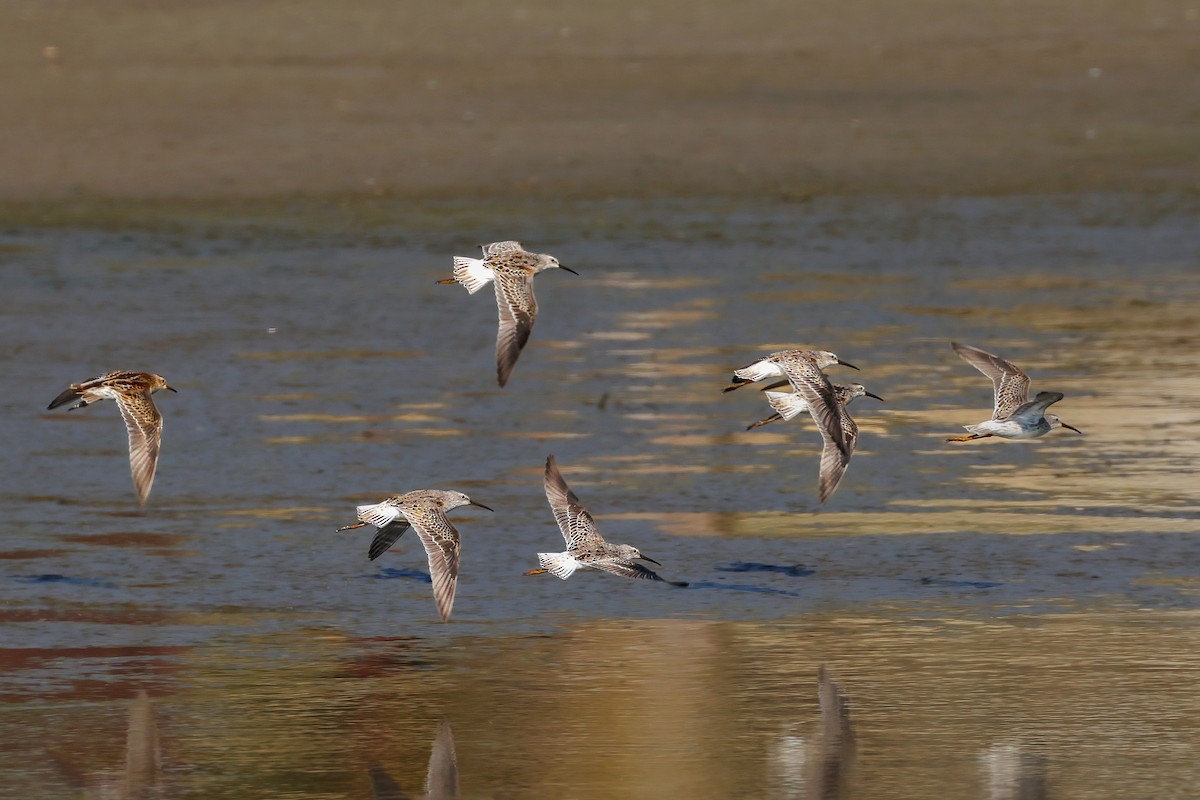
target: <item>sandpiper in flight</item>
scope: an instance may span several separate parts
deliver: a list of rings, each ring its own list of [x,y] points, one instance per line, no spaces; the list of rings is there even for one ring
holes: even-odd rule
[[[420,539],[427,553],[435,603],[443,623],[449,619],[454,601],[458,578],[461,547],[459,533],[446,517],[447,511],[465,505],[472,505],[492,511],[490,507],[474,501],[461,492],[440,490],[416,490],[402,495],[392,496],[379,503],[357,507],[358,523],[339,528],[338,532],[362,527],[368,524],[373,525],[378,529],[369,547],[368,557],[372,561],[393,545],[411,524]]]
[[[163,420],[152,399],[152,394],[163,389],[175,392],[160,375],[149,373],[126,371],[113,371],[79,384],[72,384],[49,404],[48,409],[53,409],[72,401],[79,400],[67,410],[81,408],[106,398],[114,399],[128,429],[131,472],[140,503],[145,504],[154,481],[163,427]]]
[[[606,542],[599,532],[591,515],[567,485],[558,468],[554,456],[549,455],[546,462],[544,484],[547,499],[567,545],[567,551],[559,553],[538,553],[540,568],[524,573],[530,575],[550,573],[566,581],[579,568],[588,568],[636,579],[646,579],[665,582],[677,586],[687,586],[687,583],[667,581],[651,570],[635,562],[640,559],[661,566],[658,562],[641,554],[636,547],[626,544],[616,545]]]
[[[857,424],[850,416],[846,408],[853,399],[863,396],[871,397],[882,402],[883,398],[866,390],[861,384],[832,384],[838,406],[837,416],[846,448],[844,455],[837,447],[830,432],[823,425],[822,420],[832,420],[833,416],[822,413],[813,414],[813,418],[818,421],[823,439],[823,448],[819,471],[819,501],[824,504],[832,495],[843,477],[856,446],[858,433]],[[776,413],[748,426],[747,431],[778,420],[789,420],[809,409],[808,403],[799,392],[784,393],[765,391],[765,395]]]
[[[819,496],[821,504],[826,502],[844,473],[853,449],[853,442],[847,442],[848,438],[856,438],[857,428],[838,401],[836,391],[821,368],[837,364],[859,369],[830,352],[801,349],[793,349],[774,353],[733,372],[733,382],[722,391],[729,392],[747,384],[782,375],[786,380],[771,384],[768,388],[790,384],[798,396],[784,402],[798,414],[802,406],[809,411],[821,432],[824,443],[819,479]]]
[[[575,270],[562,266],[554,256],[528,252],[517,241],[503,241],[482,246],[484,259],[454,257],[454,277],[438,281],[443,284],[461,283],[471,295],[490,282],[494,282],[499,319],[496,349],[498,383],[502,388],[506,384],[522,349],[526,345],[536,318],[538,308],[533,289],[533,279],[536,274],[547,269],[558,268],[576,274]]]
[[[833,352],[804,349],[790,349],[775,352],[742,368],[734,370],[732,383],[724,388],[723,392],[729,392],[751,383],[773,377],[781,377],[785,379],[766,386],[765,390],[786,386],[797,372],[808,373],[811,366],[819,370],[837,364],[859,370],[856,366],[842,360]]]
[[[1045,412],[1049,406],[1063,399],[1064,395],[1058,392],[1039,392],[1031,402],[1027,400],[1030,378],[1011,363],[997,356],[974,347],[952,342],[953,349],[965,360],[994,382],[994,408],[992,418],[976,425],[963,426],[971,435],[947,438],[950,442],[966,441],[993,436],[1006,439],[1028,439],[1040,437],[1059,426],[1081,433],[1079,429],[1062,422],[1057,416]]]

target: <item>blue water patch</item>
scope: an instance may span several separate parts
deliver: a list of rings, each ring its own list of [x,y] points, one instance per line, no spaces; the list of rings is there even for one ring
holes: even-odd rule
[[[791,565],[777,565],[753,562],[731,562],[730,564],[715,567],[715,571],[730,572],[766,572],[782,574],[795,577],[803,577],[812,575],[815,571],[801,564]]]
[[[364,576],[376,579],[387,579],[400,578],[418,580],[427,583],[432,583],[432,579],[428,573],[417,570],[389,568],[384,567],[379,574]]]
[[[118,586],[111,582],[97,579],[81,578],[57,574],[43,574],[39,575],[10,576],[15,580],[24,583],[62,583],[70,585],[114,589]]]

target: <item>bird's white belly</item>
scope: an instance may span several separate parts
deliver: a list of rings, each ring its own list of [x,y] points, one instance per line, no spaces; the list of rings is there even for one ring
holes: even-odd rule
[[[974,425],[963,427],[972,433],[982,435],[988,435],[1008,439],[1027,439],[1041,437],[1046,431],[1024,427],[1015,420],[1008,419],[1006,420],[990,420]]]

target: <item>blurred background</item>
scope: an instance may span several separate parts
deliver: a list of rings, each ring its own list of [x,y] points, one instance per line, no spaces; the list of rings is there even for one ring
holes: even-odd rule
[[[675,197],[686,196],[799,199],[823,195],[997,194],[1117,191],[1195,191],[1200,175],[1199,6],[1188,2],[919,0],[910,3],[755,0],[737,4],[694,2],[521,3],[267,2],[256,3],[112,2],[101,4],[12,1],[0,33],[4,200],[268,198],[378,196],[406,199]]]
[[[1200,782],[1200,444],[1200,2],[881,2],[611,3],[13,2],[0,4],[0,339],[0,437],[7,451],[0,494],[0,797],[241,798],[1191,798]],[[830,368],[885,398],[855,401],[860,450],[827,507],[815,500],[820,438],[807,418],[745,431],[772,410],[755,389],[721,394],[733,368],[794,345],[828,348],[862,369]],[[333,534],[362,504],[416,488],[457,488],[497,510],[458,509],[463,571],[451,623],[437,623],[422,549],[411,534],[371,563],[364,531]],[[514,238],[580,271],[538,277],[539,321],[507,387],[495,387],[493,299],[435,283],[481,243]],[[636,544],[686,589],[579,572],[567,582],[520,574],[563,543],[541,491],[549,452],[610,540]],[[44,408],[65,386],[117,368],[159,372],[180,392],[156,396],[167,429],[149,505],[136,506],[122,423],[110,402],[74,412]],[[1085,435],[1059,430],[1030,444],[943,441],[991,413],[989,382],[952,352],[952,339],[999,353],[1066,398],[1053,410]]]

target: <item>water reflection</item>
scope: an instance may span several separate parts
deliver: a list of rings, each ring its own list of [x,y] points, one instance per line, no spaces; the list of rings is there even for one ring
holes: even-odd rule
[[[13,797],[104,796],[114,798],[177,796],[224,798],[320,794],[331,797],[575,797],[587,800],[676,797],[921,798],[946,796],[946,786],[962,787],[954,797],[1044,798],[1052,773],[1056,795],[1064,797],[1139,796],[1150,771],[1185,787],[1200,779],[1194,755],[1200,702],[1190,689],[1200,673],[1196,626],[1189,614],[1029,615],[990,621],[875,614],[808,614],[763,624],[671,620],[564,623],[553,635],[445,635],[399,639],[361,638],[294,619],[286,631],[222,639],[177,655],[167,691],[154,700],[169,725],[169,739],[160,738],[154,706],[144,692],[119,704],[126,742],[103,734],[121,729],[111,701],[62,703],[75,688],[53,684],[0,714],[0,768],[13,779]],[[145,675],[144,659],[109,657],[101,665],[64,661],[25,673],[28,687],[49,673],[74,683]]]
[[[439,723],[430,754],[423,800],[454,800],[459,797],[459,778],[453,733],[449,721],[443,718]],[[415,796],[402,790],[399,784],[379,765],[373,764],[369,769],[373,800],[415,800]]]
[[[980,759],[985,775],[988,800],[1046,800],[1049,796],[1046,779],[1046,765],[1043,757],[1030,747],[1013,743],[997,743],[981,754]]]
[[[143,689],[129,704],[127,719],[123,766],[88,773],[78,766],[73,753],[52,753],[51,758],[60,775],[76,788],[82,790],[85,797],[97,800],[155,800],[165,796],[162,780],[162,762],[157,721],[154,704]]]
[[[818,674],[818,697],[820,709],[820,719],[807,736],[791,733],[781,734],[773,744],[769,756],[770,773],[768,780],[770,796],[794,800],[836,800],[850,796],[850,775],[856,751],[854,730],[851,720],[849,702],[838,683],[831,678],[825,666],[821,665]]]

